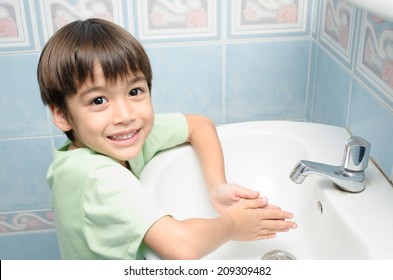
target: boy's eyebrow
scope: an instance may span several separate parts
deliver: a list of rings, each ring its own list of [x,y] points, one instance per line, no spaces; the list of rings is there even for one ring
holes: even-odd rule
[[[128,85],[131,85],[135,83],[143,81],[147,81],[145,77],[143,76],[145,75],[141,75],[139,76],[135,76],[131,79],[128,80]]]
[[[85,95],[91,92],[98,91],[103,91],[108,88],[107,84],[102,84],[104,85],[92,86],[86,86],[80,94],[81,95]],[[134,76],[133,78],[129,79],[128,80],[127,84],[130,86],[138,82],[142,81],[146,81],[146,78],[143,76]]]

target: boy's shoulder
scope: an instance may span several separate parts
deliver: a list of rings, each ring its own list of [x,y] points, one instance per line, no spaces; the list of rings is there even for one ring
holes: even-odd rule
[[[126,168],[116,161],[111,158],[96,152],[87,148],[80,148],[70,151],[62,151],[56,150],[54,160],[48,170],[47,175],[48,184],[52,192],[53,199],[62,204],[71,206],[74,201],[76,206],[84,200],[91,201],[91,196],[95,197],[99,192],[101,196],[109,197],[118,194],[125,194],[140,184],[136,176]],[[68,202],[63,200],[64,197],[67,197]]]
[[[68,150],[69,144],[67,143],[63,146],[55,151],[52,163],[48,170],[47,177],[50,185],[52,185],[54,179],[61,180],[62,182],[70,180],[73,181],[82,181],[100,171],[107,170],[107,173],[117,174],[120,170],[124,172],[124,167],[113,159],[88,148],[80,148],[73,150]]]
[[[116,164],[116,161],[109,157],[105,155],[99,153],[89,148],[80,148],[72,150],[68,149],[70,144],[68,142],[60,148],[55,151],[53,160],[52,165],[56,167],[60,166],[69,167],[73,169],[83,169],[105,165],[111,165]]]

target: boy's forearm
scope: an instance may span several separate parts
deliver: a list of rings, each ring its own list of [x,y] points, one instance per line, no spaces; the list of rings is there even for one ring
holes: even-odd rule
[[[255,199],[259,197],[259,192],[248,189],[235,184],[228,184],[226,179],[223,153],[219,137],[218,137],[216,128],[213,122],[209,119],[201,116],[186,115],[189,126],[189,141],[198,155],[203,171],[205,181],[207,185],[212,205],[218,213],[222,213],[226,207],[236,202],[241,198],[250,199]]]
[[[187,228],[187,234],[185,234],[189,239],[184,241],[185,244],[187,244],[191,258],[194,259],[199,259],[214,251],[232,238],[233,234],[232,222],[228,216],[220,216],[213,219],[204,219],[194,218],[182,221],[184,227]]]
[[[144,242],[164,259],[199,259],[215,250],[226,242],[230,240],[233,231],[231,219],[222,216],[212,219],[207,219],[193,218],[182,221],[176,220],[169,216],[166,216],[157,221],[149,230],[145,236]]]
[[[226,183],[223,152],[214,123],[205,117],[192,115],[186,115],[189,126],[189,141],[197,153],[201,163],[206,183],[210,191],[211,191],[220,184]]]
[[[162,257],[166,259],[198,259],[210,253],[228,241],[233,240],[241,241],[266,239],[275,237],[277,232],[285,232],[296,227],[295,223],[286,220],[292,218],[292,214],[288,212],[278,209],[268,208],[261,208],[264,202],[260,199],[249,200],[245,199],[230,206],[219,216],[213,219],[193,218],[181,221],[175,219],[169,216],[164,216],[153,224],[145,235],[144,242]]]

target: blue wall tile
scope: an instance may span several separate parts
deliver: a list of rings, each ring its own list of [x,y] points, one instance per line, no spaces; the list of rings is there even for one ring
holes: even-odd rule
[[[313,109],[312,116],[312,121],[314,122],[345,127],[346,123],[347,112],[351,82],[351,76],[331,57],[320,47],[317,57],[316,66],[316,77]]]
[[[7,56],[0,56],[0,80],[1,84],[0,91],[0,138],[6,138],[44,135],[48,133],[48,124],[45,111],[40,98],[36,75],[36,71],[38,60],[38,54],[31,55]]]
[[[164,36],[144,41],[151,60],[154,74],[152,97],[156,112],[177,112],[205,114],[218,123],[273,119],[308,120],[316,122],[347,127],[353,134],[363,136],[372,143],[371,154],[388,177],[392,175],[393,109],[386,107],[379,102],[374,91],[366,90],[362,85],[371,83],[366,76],[359,76],[356,67],[358,50],[361,34],[355,34],[349,38],[354,41],[354,50],[349,53],[351,63],[343,63],[335,43],[328,51],[325,43],[321,42],[321,31],[324,24],[322,16],[322,5],[326,5],[327,1],[306,1],[314,14],[309,13],[304,32],[293,32],[289,25],[288,32],[277,33],[273,25],[271,30],[265,30],[260,34],[252,32],[237,36],[231,36],[233,8],[240,7],[221,1],[212,13],[216,21],[211,31],[202,27],[200,36],[191,29],[179,30],[174,26],[172,31],[180,33],[170,40]],[[28,47],[0,48],[0,153],[0,213],[50,208],[50,192],[46,180],[46,172],[52,158],[52,148],[60,146],[65,140],[63,133],[54,127],[40,99],[36,76],[36,69],[40,50],[35,50],[35,42],[31,41]],[[54,232],[0,235],[0,259],[50,259],[59,257]],[[28,27],[30,38],[38,38],[42,41],[49,36],[43,25],[53,25],[52,18],[41,13],[43,4],[37,1],[36,5],[25,5],[27,13],[38,15],[36,19],[28,15],[27,22],[35,23]],[[132,29],[140,31],[141,20],[149,20],[148,9],[143,16],[140,9],[121,9],[127,2],[122,0],[116,8],[121,16],[134,18]],[[311,16],[318,16],[312,31],[309,25]],[[357,26],[361,26],[363,18],[359,16],[355,18]],[[78,1],[66,1],[65,5],[72,4],[77,8]],[[191,32],[192,38],[181,32]],[[211,32],[209,36],[202,35],[207,31]],[[50,21],[44,23],[41,18]]]
[[[385,174],[389,174],[393,169],[393,120],[393,112],[379,103],[376,99],[372,97],[368,91],[357,82],[354,82],[353,91],[351,98],[351,112],[349,120],[348,128],[352,134],[361,136],[368,140],[371,144],[371,157],[378,162],[378,164]]]
[[[317,44],[313,41],[311,43],[311,55],[309,59],[311,60],[309,72],[308,89],[307,104],[306,115],[306,119],[308,120],[312,120],[312,112],[314,101],[315,95],[315,91],[316,73],[317,75],[316,66],[316,61],[318,52],[318,48]]]
[[[226,55],[227,59],[226,68],[226,120],[230,122],[268,119],[305,119],[306,97],[306,88],[308,76],[308,60],[310,48],[309,41],[281,41],[283,42],[253,43],[239,45],[235,44],[228,45]]]
[[[222,63],[221,46],[217,45],[209,45],[205,46],[172,47],[152,48],[146,48],[150,57],[153,70],[153,81],[152,98],[156,112],[178,112],[204,114],[210,117],[217,122],[221,122],[221,110],[222,104],[221,100],[222,68]]]
[[[53,231],[49,231],[51,232],[47,232],[24,234],[0,236],[0,260],[53,260],[60,259],[60,255],[57,243],[56,233]]]
[[[50,190],[46,181],[46,173],[49,165],[52,159],[51,146],[49,138],[43,139],[34,139],[8,140],[0,141],[0,150],[1,154],[0,169],[0,212],[15,211],[33,209],[50,208]]]

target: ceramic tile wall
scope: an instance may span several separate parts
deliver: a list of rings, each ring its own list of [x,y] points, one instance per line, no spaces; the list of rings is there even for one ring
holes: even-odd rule
[[[393,154],[392,148],[393,136],[391,57],[391,35],[393,23],[374,17],[339,0],[274,0],[270,1],[248,0],[192,0],[188,1],[170,0],[141,0],[137,1],[113,0],[0,0],[0,153],[0,259],[59,258],[50,206],[50,194],[45,178],[47,168],[52,158],[52,150],[64,141],[63,135],[52,124],[48,111],[41,104],[36,78],[36,67],[40,52],[47,39],[59,28],[70,21],[92,17],[100,17],[111,20],[124,27],[143,43],[151,59],[154,73],[153,86],[153,102],[157,112],[180,112],[207,114],[218,124],[241,121],[277,119],[302,120],[345,126],[354,134],[363,136],[372,143],[372,155],[386,175],[392,178]]]
[[[217,124],[235,121],[269,119],[287,119],[306,120],[306,107],[309,52],[311,48],[310,37],[310,1],[304,0],[245,1],[241,0],[228,1],[202,0],[181,1],[177,0],[141,0],[135,1],[113,0],[8,0],[0,2],[0,109],[0,259],[17,258],[59,258],[50,206],[50,193],[45,178],[46,171],[52,159],[52,150],[64,141],[64,135],[53,126],[48,110],[41,104],[36,78],[36,67],[41,50],[48,38],[62,26],[73,20],[98,17],[110,20],[124,27],[143,43],[151,59],[154,73],[152,97],[156,112],[171,112],[176,111],[209,115]]]
[[[354,7],[342,0],[319,0],[319,6],[314,9],[317,21],[314,25],[312,39],[313,43],[312,64],[316,69],[310,82],[310,99],[307,116],[310,121],[346,127],[353,134],[361,136],[368,140],[372,145],[371,150],[371,156],[388,178],[393,181],[393,117],[393,22],[384,19]]]

